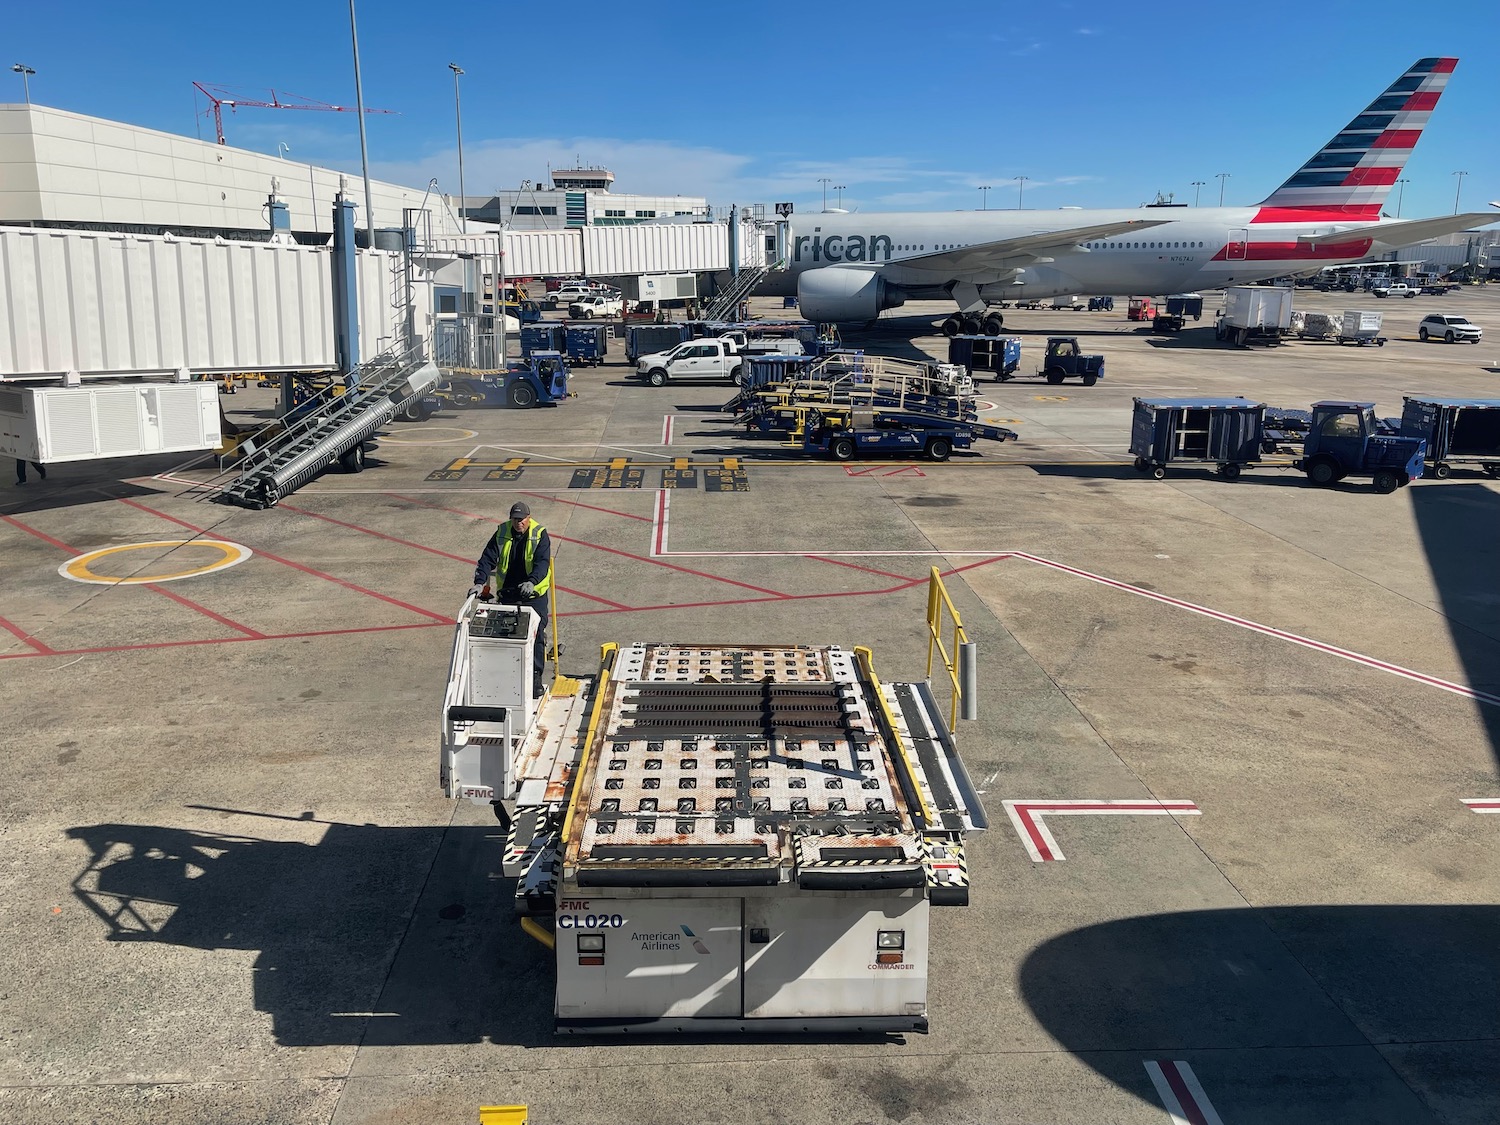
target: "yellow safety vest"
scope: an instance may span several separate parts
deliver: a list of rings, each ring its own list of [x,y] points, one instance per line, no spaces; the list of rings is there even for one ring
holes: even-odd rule
[[[500,548],[495,580],[497,589],[503,585],[508,571],[509,558],[514,540],[508,522],[497,529],[496,537],[500,544]],[[525,545],[525,564],[527,575],[531,573],[536,547],[545,529],[537,522],[532,520],[529,528]],[[534,584],[534,596],[544,596],[550,588],[552,576],[552,565],[549,559],[548,571],[542,580]]]

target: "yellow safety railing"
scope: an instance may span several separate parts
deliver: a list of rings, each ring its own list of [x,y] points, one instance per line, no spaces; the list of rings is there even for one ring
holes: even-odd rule
[[[949,728],[950,735],[955,732],[962,691],[957,662],[959,646],[968,643],[969,638],[944,584],[938,567],[932,566],[929,579],[927,618],[929,641],[926,678],[931,679],[935,653],[940,654],[951,684],[952,692]],[[952,624],[951,647],[944,642],[945,611]]]

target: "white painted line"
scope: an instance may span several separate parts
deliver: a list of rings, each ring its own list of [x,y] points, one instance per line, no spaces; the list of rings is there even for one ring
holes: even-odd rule
[[[1144,1065],[1173,1125],[1224,1125],[1222,1120],[1210,1101],[1189,1064],[1180,1060],[1146,1060]]]
[[[1473,798],[1469,799],[1461,799],[1463,804],[1469,808],[1472,812],[1482,814],[1500,814],[1500,798]]]
[[[673,416],[669,414],[663,416],[662,445],[666,446],[670,446],[672,442]]]
[[[653,512],[653,533],[651,550],[654,557],[659,557],[667,554],[669,511],[671,490],[661,489],[658,493]]]
[[[1186,800],[1157,800],[1148,798],[1126,800],[1050,799],[1004,800],[1002,804],[1021,841],[1034,862],[1061,861],[1065,858],[1045,821],[1045,816],[1114,815],[1201,815],[1201,811],[1194,802]]]
[[[1226,613],[1115,580],[1023,552],[1010,552],[1011,556],[1145,598],[1323,653],[1331,655],[1403,678],[1493,706],[1500,706],[1500,696],[1478,690],[1375,658]]]

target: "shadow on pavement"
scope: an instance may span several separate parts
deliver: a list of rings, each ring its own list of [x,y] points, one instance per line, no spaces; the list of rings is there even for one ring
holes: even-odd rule
[[[106,941],[158,943],[187,949],[256,951],[252,980],[254,1007],[270,1016],[276,1043],[290,1047],[334,1045],[381,1046],[448,1045],[490,1042],[531,1046],[581,1045],[602,1040],[554,1034],[554,955],[521,930],[513,906],[514,882],[500,875],[506,837],[497,825],[405,828],[331,823],[316,844],[148,825],[107,824],[70,828],[67,835],[87,848],[89,859],[73,882],[74,895],[100,919]],[[630,1035],[631,1044],[706,1042],[711,1036]],[[818,1042],[889,1042],[901,1038],[883,1034],[818,1035]],[[756,1041],[807,1042],[806,1036],[755,1036]],[[743,1043],[745,1035],[721,1037]]]
[[[1121,1082],[1114,1052],[1144,1052],[1149,1057],[1204,1061],[1225,1050],[1377,1046],[1389,1051],[1413,1044],[1393,1064],[1400,1079],[1369,1093],[1391,1103],[1334,1115],[1341,1121],[1418,1121],[1407,1089],[1437,1091],[1465,1105],[1474,1121],[1500,1119],[1500,1084],[1486,1079],[1500,1027],[1500,906],[1375,905],[1250,908],[1139,916],[1074,930],[1043,943],[1025,959],[1018,976],[1021,995],[1039,1021],[1060,1043],[1113,1081]],[[1246,1082],[1232,1111],[1235,1125],[1287,1125],[1286,1100],[1264,1106],[1247,1105],[1257,1084]],[[1286,1098],[1268,1074],[1259,1096]]]
[[[1455,478],[1445,482],[1420,483],[1408,489],[1416,524],[1453,642],[1472,688],[1500,695],[1500,599],[1496,598],[1497,576],[1500,572],[1500,493],[1483,483],[1461,483]],[[1480,704],[1477,709],[1487,729],[1492,754],[1500,765],[1500,707]]]

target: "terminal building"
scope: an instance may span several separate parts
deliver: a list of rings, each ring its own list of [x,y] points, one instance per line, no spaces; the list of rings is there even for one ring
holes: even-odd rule
[[[712,218],[707,200],[703,197],[614,194],[612,188],[615,178],[611,171],[600,166],[549,171],[550,188],[545,180],[535,185],[526,179],[518,190],[500,192],[488,197],[464,196],[463,211],[470,220],[505,226],[513,230],[552,230],[586,226],[624,226],[657,222],[708,222]]]

